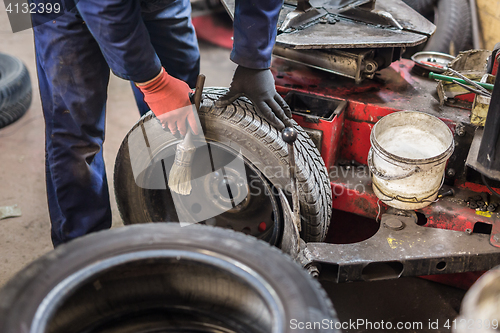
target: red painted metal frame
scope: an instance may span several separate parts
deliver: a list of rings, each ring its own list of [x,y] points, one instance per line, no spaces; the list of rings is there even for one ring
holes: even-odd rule
[[[370,80],[360,85],[355,85],[353,81],[281,60],[275,60],[272,68],[276,79],[277,89],[280,93],[285,94],[292,90],[340,99],[348,100],[343,128],[335,127],[334,131],[342,131],[342,138],[340,144],[341,159],[352,160],[365,165],[370,147],[370,134],[374,124],[383,117],[391,113],[403,110],[417,110],[436,115],[454,131],[457,122],[468,122],[470,112],[463,109],[439,106],[437,100],[433,95],[436,85],[435,81],[416,76],[412,73],[413,61],[403,60],[394,63],[388,68],[382,71],[381,77],[377,80]],[[475,222],[483,222],[484,218],[464,204],[451,207],[437,202],[422,210],[429,218],[429,226],[464,231],[471,228]],[[343,182],[342,178],[338,181],[332,180],[332,189],[334,193],[343,193],[334,197],[333,204],[334,208],[373,218],[378,199],[371,190],[368,178],[364,192],[356,191]],[[488,191],[482,184],[466,183],[457,183],[457,190],[464,189],[471,191],[471,195]],[[335,150],[328,146],[336,143],[325,139],[321,150],[324,159],[328,162],[330,157],[323,154]],[[305,127],[316,128],[314,124],[306,123],[297,118],[300,124]],[[325,137],[333,134],[331,130]]]
[[[350,80],[279,59],[274,61],[272,68],[275,77],[278,92],[284,95],[291,91],[297,91],[346,100],[347,104],[343,128],[335,128],[334,131],[342,131],[340,145],[340,158],[365,164],[370,146],[370,136],[371,130],[377,121],[390,113],[405,110],[422,111],[437,116],[447,124],[454,133],[457,123],[469,123],[470,110],[439,105],[436,93],[436,82],[419,76],[412,72],[413,62],[408,60],[401,60],[392,64],[389,68],[383,70],[375,80],[368,80],[359,85]],[[498,213],[478,215],[476,211],[466,206],[466,198],[488,190],[481,184],[455,182],[456,196],[449,198],[444,198],[418,211],[428,220],[425,226],[459,231],[474,230],[474,225],[479,222],[493,225],[490,241],[500,248],[500,242],[496,242],[492,237],[496,234],[500,237],[500,222],[496,223],[500,218]],[[363,176],[353,174],[357,168],[351,167],[350,171],[345,174],[338,170],[333,176],[330,168],[331,183],[333,195],[333,208],[373,219],[386,211],[388,207],[379,201],[372,190],[370,178],[365,167]],[[440,276],[427,277],[430,279],[467,288],[481,273],[468,273],[467,278]],[[322,153],[336,150],[328,146],[336,143],[323,139]],[[311,127],[311,123],[299,122],[303,127]],[[324,159],[330,163],[330,157],[323,155]],[[330,130],[327,135],[335,135]],[[461,99],[468,100],[465,94]]]

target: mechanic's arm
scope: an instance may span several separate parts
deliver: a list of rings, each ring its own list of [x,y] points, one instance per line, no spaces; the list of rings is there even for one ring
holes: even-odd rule
[[[244,95],[252,101],[262,115],[272,124],[280,130],[287,126],[291,126],[290,120],[291,114],[290,108],[276,91],[274,79],[270,70],[271,56],[276,37],[278,16],[284,0],[236,0],[234,18],[234,44],[230,59],[238,65],[234,75],[229,92],[217,102],[217,106],[224,106],[231,103],[240,96]]]
[[[177,126],[183,135],[186,130],[185,123],[186,117],[196,135],[197,129],[194,115],[190,107],[189,93],[191,90],[186,83],[171,76],[162,68],[160,61],[151,43],[148,31],[142,19],[139,1],[107,0],[82,0],[77,3],[77,8],[93,36],[97,41],[108,64],[114,74],[124,79],[134,81],[145,95],[145,100],[155,115],[161,118],[162,122],[167,123],[170,130],[175,133]]]

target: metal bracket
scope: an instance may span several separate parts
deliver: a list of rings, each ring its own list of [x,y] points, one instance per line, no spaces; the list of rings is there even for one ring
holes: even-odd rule
[[[304,50],[287,48],[280,44],[276,44],[273,50],[273,55],[298,63],[354,79],[356,83],[360,83],[366,78],[373,78],[380,65],[374,58],[374,51],[361,49],[339,50],[334,49],[322,50]]]
[[[375,9],[376,0],[355,0],[342,7],[338,8],[337,14],[356,20],[371,24],[378,25],[376,24],[391,26],[401,30],[405,28],[396,20],[392,14],[388,12],[383,10],[379,10]]]
[[[490,235],[482,234],[468,234],[464,232],[447,230],[420,226],[416,224],[417,218],[415,212],[406,212],[407,216],[391,214],[383,214],[380,228],[374,236],[362,242],[351,244],[307,243],[306,248],[312,263],[321,265],[322,269],[320,276],[332,279],[337,282],[366,281],[398,278],[405,276],[414,276],[486,270],[493,268],[500,263],[500,249],[493,246],[488,241]]]

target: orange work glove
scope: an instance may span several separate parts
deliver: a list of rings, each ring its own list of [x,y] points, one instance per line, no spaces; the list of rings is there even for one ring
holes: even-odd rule
[[[168,127],[173,135],[178,131],[184,136],[187,132],[186,123],[186,118],[192,131],[196,136],[199,132],[189,95],[192,91],[185,82],[171,76],[163,69],[158,76],[152,80],[145,83],[135,83],[144,95],[144,100],[163,125]]]

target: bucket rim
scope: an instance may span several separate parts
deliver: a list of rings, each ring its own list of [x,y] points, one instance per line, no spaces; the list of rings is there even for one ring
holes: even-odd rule
[[[447,160],[452,154],[454,150],[455,144],[452,131],[450,129],[442,120],[437,117],[424,112],[418,111],[396,111],[381,118],[373,127],[370,134],[370,141],[373,148],[380,155],[384,157],[389,158],[403,164],[416,165],[429,164],[437,162],[442,162]],[[390,117],[394,115],[401,115],[402,113],[411,114],[417,113],[439,121],[444,124],[447,131],[452,139],[450,145],[441,153],[435,156],[427,158],[421,159],[407,158],[396,155],[389,152],[380,145],[375,138],[375,131],[377,126],[381,121],[387,117]]]

